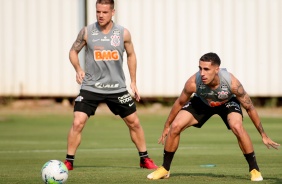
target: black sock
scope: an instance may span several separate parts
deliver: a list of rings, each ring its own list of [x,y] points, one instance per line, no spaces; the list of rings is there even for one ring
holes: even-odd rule
[[[244,154],[245,157],[249,165],[249,171],[253,171],[251,170],[255,169],[258,171],[259,171],[259,168],[257,164],[256,157],[254,152],[248,154]]]
[[[168,172],[170,170],[170,166],[175,153],[176,152],[168,152],[164,150],[163,163],[162,167],[163,166]]]
[[[149,157],[147,151],[143,152],[139,152],[140,159],[140,163],[144,164],[142,163],[144,163],[144,159]]]
[[[72,164],[72,166],[75,158],[75,156],[73,155],[68,155],[67,153],[66,158],[66,160]]]

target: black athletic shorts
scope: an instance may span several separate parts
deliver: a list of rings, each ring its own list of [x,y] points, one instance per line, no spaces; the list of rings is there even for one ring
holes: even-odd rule
[[[185,110],[191,113],[198,122],[199,123],[193,126],[196,126],[194,127],[201,128],[208,119],[215,114],[217,114],[221,117],[228,129],[230,129],[230,127],[227,120],[227,115],[232,112],[236,112],[242,115],[242,119],[243,117],[242,110],[240,104],[240,102],[234,97],[233,97],[227,102],[219,106],[213,107],[211,107],[204,103],[199,97],[195,96],[187,103],[187,104],[182,107],[182,110]]]
[[[109,108],[115,115],[119,115],[122,119],[123,118],[135,112],[136,110],[136,106],[134,101],[131,95],[126,91],[121,93],[111,94],[101,94],[92,92],[85,90],[80,90],[80,93],[75,100],[74,111],[78,111],[86,113],[88,116],[94,115],[97,108],[100,103],[106,103]]]

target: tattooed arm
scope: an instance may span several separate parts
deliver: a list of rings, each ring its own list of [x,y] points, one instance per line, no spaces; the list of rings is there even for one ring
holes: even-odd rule
[[[82,48],[87,44],[86,42],[87,34],[86,27],[85,27],[81,29],[77,37],[77,38],[73,44],[69,52],[69,58],[71,63],[76,71],[76,80],[78,84],[81,84],[85,75],[85,73],[81,67],[79,62],[79,58],[78,55]]]
[[[280,144],[274,142],[269,138],[264,130],[258,114],[249,96],[240,82],[240,81],[231,74],[231,85],[232,91],[236,96],[236,97],[239,101],[248,114],[253,123],[258,131],[262,137],[264,143],[267,147],[268,148],[272,147],[276,149]]]

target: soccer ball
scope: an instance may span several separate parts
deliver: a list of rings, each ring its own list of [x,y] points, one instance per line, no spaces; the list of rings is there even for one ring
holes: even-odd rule
[[[62,184],[66,182],[68,177],[68,170],[64,163],[58,160],[50,160],[44,164],[41,170],[41,172],[42,180],[43,180],[45,184]]]

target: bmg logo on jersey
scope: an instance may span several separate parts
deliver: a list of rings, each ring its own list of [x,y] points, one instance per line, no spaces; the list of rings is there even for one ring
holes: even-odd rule
[[[118,51],[116,50],[110,51],[112,50],[94,50],[94,60],[97,61],[109,61],[113,60],[116,61],[120,59]]]
[[[128,94],[130,93],[126,94],[120,97],[118,97],[119,102],[122,104],[132,101],[132,98],[130,94]]]

